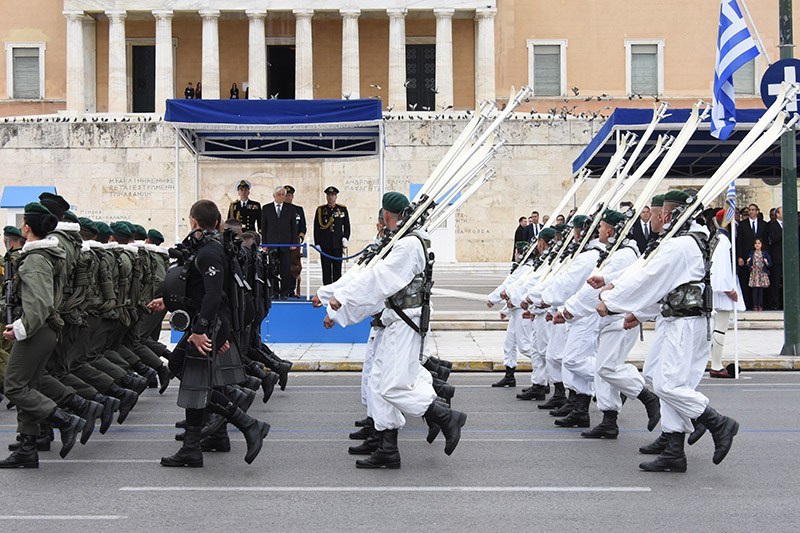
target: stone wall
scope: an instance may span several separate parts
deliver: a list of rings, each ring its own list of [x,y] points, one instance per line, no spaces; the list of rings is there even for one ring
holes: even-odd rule
[[[175,134],[171,127],[157,122],[88,122],[83,123],[0,123],[0,176],[2,185],[53,185],[76,207],[78,214],[107,221],[130,219],[146,226],[159,228],[171,239],[175,233]],[[456,258],[461,262],[507,261],[518,218],[537,208],[543,215],[553,208],[571,183],[571,164],[601,124],[579,120],[549,122],[528,120],[521,115],[505,124],[499,133],[509,144],[493,163],[498,175],[462,206],[456,218]],[[235,183],[244,178],[253,182],[252,198],[265,203],[270,202],[272,187],[292,183],[297,189],[296,202],[304,207],[310,223],[316,206],[324,202],[323,188],[331,184],[342,190],[338,200],[349,207],[353,224],[352,253],[362,248],[374,235],[379,199],[379,165],[377,157],[345,161],[267,161],[257,162],[201,161],[199,195],[217,202],[225,216],[228,204],[236,198]],[[408,193],[411,183],[423,183],[465,125],[467,119],[439,120],[395,120],[386,120],[387,143],[386,158],[387,189]],[[186,233],[186,214],[195,197],[195,165],[187,150],[181,148],[178,169],[180,184],[180,235]],[[749,201],[757,201],[764,211],[780,202],[780,187],[768,187],[760,180],[740,180],[738,184]],[[694,183],[669,179],[667,186],[689,185]]]

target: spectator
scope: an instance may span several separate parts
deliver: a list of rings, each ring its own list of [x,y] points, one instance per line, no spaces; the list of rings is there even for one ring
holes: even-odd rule
[[[517,243],[525,240],[525,229],[528,224],[528,219],[524,216],[519,218],[518,222],[518,226],[515,231],[514,238],[514,248],[512,254],[512,261],[514,261],[517,248]]]
[[[193,99],[195,95],[195,91],[191,82],[190,81],[184,91],[184,95],[185,99]]]
[[[749,283],[750,276],[750,272],[746,264],[746,260],[749,254],[754,248],[754,243],[756,239],[760,239],[762,243],[766,241],[766,225],[759,217],[760,212],[757,204],[750,204],[747,209],[747,218],[742,220],[738,225],[736,238],[737,244],[737,255],[738,275],[744,294],[744,298],[747,309],[753,308],[752,294]]]
[[[530,218],[530,222],[525,229],[524,240],[530,242],[534,241],[538,236],[539,232],[543,226],[539,221],[539,215],[538,211],[533,211]]]
[[[542,222],[543,226],[547,224],[549,220],[549,215],[544,215],[542,218]]]
[[[567,217],[566,218],[566,223],[568,223],[572,220],[571,219],[575,214],[577,210],[577,208],[572,208],[568,213]]]
[[[194,97],[196,99],[202,99],[202,88],[201,83],[199,80],[196,85],[196,87]]]
[[[769,253],[763,250],[763,244],[761,239],[757,238],[754,241],[754,248],[749,254],[747,260],[747,265],[750,270],[749,283],[752,292],[753,304],[753,310],[758,311],[763,311],[763,297],[764,289],[769,287],[770,283],[769,276],[769,270],[771,266],[771,259]]]
[[[239,99],[239,89],[236,83],[233,83],[231,88],[230,91],[230,99]]]
[[[556,225],[563,224],[565,223],[565,219],[564,215],[560,215],[560,213],[556,218]]]
[[[782,207],[776,207],[774,211],[775,220],[769,223],[767,229],[768,251],[772,260],[772,265],[770,271],[770,287],[768,293],[768,308],[775,309],[783,309],[782,291],[783,279],[783,214]]]
[[[656,236],[651,230],[650,223],[651,212],[649,206],[645,206],[642,211],[639,221],[631,228],[631,235],[635,242],[640,253],[643,253],[647,246],[647,243]]]
[[[290,185],[285,185],[286,193],[285,202],[294,206],[298,231],[298,244],[303,244],[307,230],[306,219],[304,214],[304,210],[301,206],[294,204],[294,200],[295,188]],[[303,254],[301,248],[291,251],[291,261],[292,259],[291,274],[295,279],[296,283],[294,291],[294,295],[300,297],[302,264],[302,258]]]
[[[274,201],[264,206],[262,210],[262,221],[261,225],[264,243],[268,245],[283,244],[298,244],[298,231],[294,206],[285,203],[286,189],[282,186],[274,188],[273,195]],[[291,275],[291,266],[290,253],[296,246],[289,247],[285,246],[276,247],[278,252],[280,277],[280,286],[277,292],[279,298],[285,299],[294,292],[294,279]]]

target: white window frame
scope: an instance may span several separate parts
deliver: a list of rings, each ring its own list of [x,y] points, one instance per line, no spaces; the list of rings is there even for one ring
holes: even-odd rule
[[[664,51],[665,41],[662,39],[626,39],[624,42],[626,58],[626,95],[632,95],[632,45],[657,45],[657,58],[658,92],[657,96],[662,96],[664,93]]]
[[[565,39],[527,39],[528,59],[528,87],[534,88],[534,47],[538,45],[556,45],[560,47],[560,79],[561,93],[559,97],[566,96],[568,90],[567,83],[567,53],[568,41]],[[555,98],[555,96],[546,96],[540,98]],[[534,94],[535,99],[540,96]]]
[[[45,60],[46,42],[5,42],[6,60],[6,92],[8,100],[27,100],[25,99],[15,99],[13,91],[13,50],[16,48],[37,48],[39,51],[39,96],[36,100],[45,100]]]

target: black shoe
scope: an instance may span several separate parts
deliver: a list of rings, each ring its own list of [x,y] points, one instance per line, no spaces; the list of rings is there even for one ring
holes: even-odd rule
[[[369,429],[369,436],[365,439],[363,443],[357,446],[352,446],[348,448],[348,453],[351,455],[370,455],[378,449],[380,444],[380,437],[374,429]]]
[[[349,434],[349,439],[354,440],[365,440],[369,438],[373,431],[373,428],[365,426]]]
[[[120,381],[120,385],[125,388],[129,389],[133,391],[138,395],[142,393],[147,387],[148,383],[146,379],[129,371]]]
[[[354,424],[355,427],[363,427],[367,426],[372,427],[374,426],[374,420],[370,417],[369,416],[365,418],[360,420],[355,421]]]
[[[643,454],[652,455],[658,455],[662,453],[666,448],[668,440],[666,433],[661,433],[657,439],[651,443],[643,446],[639,448],[639,453]]]
[[[256,394],[254,390],[244,388],[236,386],[230,386],[225,389],[229,394],[229,398],[235,403],[237,407],[247,412],[251,406],[256,396]]]
[[[540,385],[533,385],[532,387],[525,389],[520,393],[519,392],[516,396],[517,399],[529,401],[530,400],[541,401],[545,400],[546,396],[545,390],[544,386]]]
[[[576,427],[579,428],[590,427],[590,419],[588,410],[591,402],[591,396],[583,394],[577,394],[575,400],[575,408],[565,417],[554,421],[556,426],[568,428]]]
[[[648,431],[653,431],[658,424],[661,418],[660,409],[660,398],[652,392],[646,388],[644,388],[637,397],[645,406],[648,417],[648,423],[647,427]]]
[[[267,403],[271,397],[274,391],[275,386],[279,380],[279,376],[275,372],[269,371],[261,381],[261,386],[263,393],[263,403]]]
[[[433,378],[433,387],[438,397],[446,398],[444,399],[449,400],[453,398],[455,391],[455,386],[448,384],[441,380]]]
[[[200,434],[201,430],[201,426],[187,426],[185,431],[186,435],[182,446],[177,453],[172,456],[166,457],[162,457],[160,464],[166,467],[203,467],[203,456],[200,443],[201,439]]]
[[[581,437],[592,439],[617,439],[619,432],[617,421],[618,411],[608,410],[610,411],[603,411],[604,416],[601,423],[588,431],[581,432]]]
[[[179,429],[185,429],[186,425],[187,425],[186,420],[186,418],[175,423],[175,427]]]
[[[100,426],[99,431],[101,434],[105,434],[112,424],[114,414],[120,407],[120,400],[112,397],[100,394],[96,394],[95,401],[101,403],[103,407],[100,416]]]
[[[183,442],[185,439],[185,430],[184,432],[178,433],[176,433],[174,437],[176,441],[181,442]]]
[[[516,381],[514,375],[515,371],[515,367],[511,367],[505,366],[505,374],[503,378],[496,382],[492,384],[492,387],[498,388],[507,387],[511,388],[516,387]]]
[[[423,416],[432,423],[439,426],[446,439],[445,452],[448,456],[452,454],[460,440],[461,432],[461,428],[465,425],[467,418],[467,414],[448,408],[435,400],[429,407]]]
[[[69,414],[60,408],[56,408],[47,420],[55,427],[59,429],[61,435],[62,447],[59,454],[62,459],[66,457],[74,445],[79,433],[82,431],[86,423],[86,421],[78,416]]]
[[[432,444],[438,436],[441,431],[441,427],[437,423],[433,422],[430,418],[424,417],[428,427],[428,432],[426,436],[426,441],[430,444]]]
[[[693,445],[706,433],[707,429],[704,425],[696,420],[691,420],[694,427],[694,431],[690,434],[687,440],[689,445]]]
[[[134,391],[120,387],[114,384],[109,389],[109,394],[120,401],[118,418],[117,421],[120,425],[125,421],[130,412],[136,404],[138,400],[138,396]]]
[[[36,438],[36,447],[38,452],[45,452],[51,450],[51,444],[52,440],[49,434],[49,431],[42,427],[39,434]],[[23,435],[18,434],[15,442],[8,445],[8,450],[13,452],[18,450],[21,445]]]
[[[202,452],[214,452],[225,453],[230,452],[231,448],[230,439],[226,427],[223,427],[218,433],[201,439],[200,443]]]
[[[711,432],[715,447],[713,458],[713,464],[720,464],[727,455],[732,446],[733,438],[738,432],[739,428],[739,424],[736,420],[718,413],[708,405],[704,411],[696,420],[707,428]]]
[[[240,386],[245,389],[250,389],[248,390],[257,391],[260,387],[262,381],[257,378],[252,376],[247,376],[244,382],[241,383]]]
[[[399,469],[401,465],[401,461],[397,445],[398,429],[391,429],[393,430],[377,431],[376,433],[379,443],[379,447],[366,458],[357,460],[356,465],[357,468],[371,469],[383,468],[390,469]]]
[[[436,371],[432,373],[433,377],[437,378],[445,382],[447,381],[450,375],[451,370],[445,367],[438,367]]]
[[[654,461],[642,463],[639,466],[642,470],[650,472],[686,472],[687,468],[687,463],[686,456],[684,452],[684,445],[685,433],[663,433],[666,437],[667,443],[664,450]]]
[[[156,371],[157,375],[160,385],[159,390],[159,394],[163,394],[169,386],[171,378],[173,377],[167,365],[163,365]]]
[[[21,435],[21,436],[18,448],[7,458],[0,462],[0,468],[6,469],[15,468],[39,468],[37,445],[37,437],[32,435]]]
[[[452,362],[442,359],[434,357],[429,357],[428,360],[432,362],[434,364],[438,366],[442,366],[451,369],[453,365]]]
[[[86,400],[75,393],[67,402],[67,409],[72,413],[77,415],[85,420],[85,424],[81,433],[80,442],[83,446],[88,441],[94,431],[96,420],[102,414],[104,406],[99,403],[90,400]]]
[[[565,390],[563,383],[559,382],[554,383],[554,393],[550,400],[543,404],[539,404],[536,408],[543,410],[554,410],[563,406],[567,401]]]
[[[560,407],[549,412],[549,415],[555,417],[562,417],[567,415],[574,409],[576,404],[575,401],[576,395],[575,391],[570,390],[569,395],[565,400]]]
[[[237,408],[233,414],[229,417],[229,421],[244,435],[247,446],[247,451],[245,456],[245,460],[249,465],[253,462],[262,449],[264,439],[268,434],[270,430],[270,425],[264,422],[254,419],[242,410]]]

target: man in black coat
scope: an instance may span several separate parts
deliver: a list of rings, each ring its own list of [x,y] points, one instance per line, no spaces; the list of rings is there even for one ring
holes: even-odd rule
[[[782,259],[783,251],[783,216],[782,207],[775,208],[775,215],[776,219],[767,224],[767,230],[768,250],[772,259],[772,263],[770,273],[770,286],[767,292],[767,304],[770,309],[783,309],[782,291],[783,279],[783,263]]]
[[[294,203],[295,188],[290,185],[285,185],[286,192],[285,203],[293,205],[296,213],[296,221],[298,233],[298,243],[301,244],[305,241],[305,237],[307,230],[306,218],[302,207]],[[300,296],[301,281],[300,274],[302,270],[302,252],[299,248],[291,251],[292,275],[295,280],[294,292],[295,296]]]
[[[635,241],[641,255],[647,247],[647,243],[657,235],[651,231],[650,222],[651,212],[649,207],[645,206],[642,211],[640,218],[633,226],[630,233],[632,237]]]
[[[283,186],[275,187],[273,194],[274,202],[264,205],[262,209],[262,244],[270,245],[281,244],[289,244],[296,245],[298,241],[298,232],[295,207],[285,202],[286,190]],[[294,279],[291,275],[291,266],[290,251],[296,249],[296,246],[288,247],[287,246],[276,247],[279,255],[280,285],[278,293],[279,298],[285,298],[294,293]]]
[[[534,242],[538,237],[539,231],[543,228],[543,224],[539,223],[539,215],[538,211],[532,211],[529,224],[525,227],[525,236],[524,240],[530,242]]]
[[[737,271],[742,289],[747,309],[752,307],[751,291],[749,285],[749,270],[746,265],[746,260],[749,254],[754,248],[754,241],[759,238],[765,246],[767,242],[766,238],[767,232],[766,224],[759,215],[759,207],[755,204],[748,205],[748,217],[740,222],[737,227],[736,243],[737,247],[737,262],[738,266]]]
[[[512,261],[516,260],[517,243],[520,242],[525,241],[525,230],[528,224],[528,218],[523,216],[519,218],[519,224],[515,231],[514,238],[514,246],[512,254]]]

